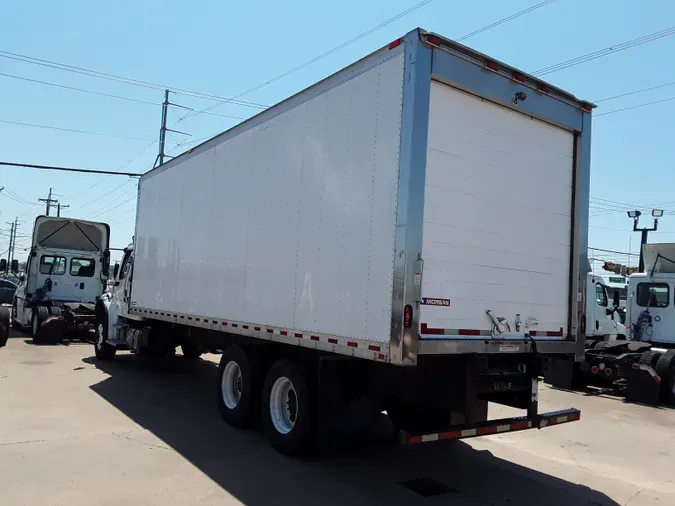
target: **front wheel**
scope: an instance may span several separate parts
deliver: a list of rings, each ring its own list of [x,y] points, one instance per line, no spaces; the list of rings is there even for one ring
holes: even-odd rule
[[[264,383],[262,399],[263,423],[268,440],[273,447],[282,454],[298,457],[303,457],[313,453],[316,449],[318,434],[316,389],[309,379],[304,369],[292,362],[283,359],[276,362],[269,370]]]
[[[107,321],[103,318],[103,323],[99,323],[98,328],[97,326],[94,345],[95,351],[95,355],[98,360],[110,360],[116,355],[116,348],[106,342],[107,338]]]

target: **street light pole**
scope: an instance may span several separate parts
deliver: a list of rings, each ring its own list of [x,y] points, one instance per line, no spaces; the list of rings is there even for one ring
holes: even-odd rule
[[[638,210],[630,211],[627,212],[628,216],[633,219],[633,232],[641,232],[641,241],[639,261],[639,272],[644,272],[644,257],[643,248],[648,242],[648,236],[649,232],[657,231],[658,227],[658,219],[663,216],[663,210],[653,209],[651,214],[654,219],[653,226],[648,228],[646,227],[638,228],[639,219],[642,213]]]

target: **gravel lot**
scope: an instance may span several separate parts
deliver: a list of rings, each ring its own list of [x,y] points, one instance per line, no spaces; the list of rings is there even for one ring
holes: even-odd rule
[[[487,505],[675,505],[675,410],[626,404],[609,394],[573,393],[541,388],[541,410],[551,410],[573,406],[582,409],[582,421],[554,428],[410,448],[393,443],[386,422],[367,430],[357,423],[326,441],[325,455],[316,461],[298,462],[274,453],[260,433],[238,431],[227,426],[219,419],[214,398],[217,355],[193,362],[180,356],[150,364],[141,363],[136,357],[122,352],[112,363],[96,363],[91,345],[34,346],[28,337],[14,333],[6,348],[0,348],[0,505],[174,505],[285,504],[306,505],[417,504]],[[494,407],[492,416],[504,416],[507,410]]]

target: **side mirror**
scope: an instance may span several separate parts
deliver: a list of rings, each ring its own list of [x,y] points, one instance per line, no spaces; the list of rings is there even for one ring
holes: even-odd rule
[[[620,298],[619,291],[617,290],[615,290],[613,294],[613,303],[614,307],[619,307],[620,305]]]
[[[19,270],[19,262],[17,259],[13,259],[11,262],[11,272],[13,273],[17,273]]]
[[[613,316],[615,309],[613,308],[607,308],[606,310],[606,314],[609,316]]]
[[[0,259],[0,271],[5,272],[7,269],[7,260],[3,258],[4,259]]]
[[[110,265],[110,252],[107,248],[103,253],[101,261],[102,263],[102,268],[101,272],[104,277],[109,277]]]
[[[113,268],[113,278],[116,279],[119,273],[120,265],[118,262],[116,262]]]

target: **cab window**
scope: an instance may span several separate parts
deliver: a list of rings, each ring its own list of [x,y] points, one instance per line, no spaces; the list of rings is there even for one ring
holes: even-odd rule
[[[669,306],[670,289],[668,284],[662,283],[640,283],[637,287],[637,305],[641,307],[650,307],[663,308]]]
[[[41,274],[62,275],[66,272],[66,258],[59,256],[43,255],[40,260],[39,271]]]
[[[92,259],[76,258],[71,259],[70,275],[77,277],[93,277],[95,270],[95,261]]]
[[[608,299],[606,291],[604,286],[597,282],[595,286],[596,296],[596,300],[597,304],[603,307],[608,307]]]

